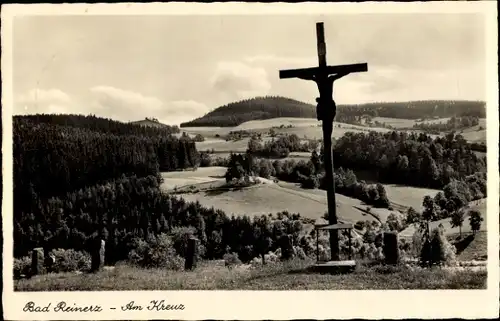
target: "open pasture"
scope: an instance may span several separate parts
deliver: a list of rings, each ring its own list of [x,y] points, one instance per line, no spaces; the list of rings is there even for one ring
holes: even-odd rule
[[[464,138],[465,139],[470,142],[486,142],[487,133],[486,130],[486,119],[480,119],[478,125],[470,128],[464,129],[461,133],[461,134]]]
[[[275,127],[279,127],[283,125],[284,127],[288,126],[299,127],[307,127],[316,126],[321,124],[321,122],[314,118],[300,118],[282,117],[280,118],[275,118],[263,120],[256,120],[250,121],[243,123],[238,126],[234,127],[233,130],[246,130],[269,129]]]
[[[224,180],[224,175],[227,169],[224,167],[205,167],[203,168],[199,168],[193,172],[188,170],[184,171],[166,172],[162,173],[162,178],[164,179],[164,183],[160,186],[164,190],[170,190],[176,187],[180,188],[180,187],[184,186],[197,184],[209,182],[214,182]]]
[[[203,206],[212,207],[223,210],[229,215],[245,215],[254,216],[285,211],[292,213],[300,213],[302,217],[314,219],[320,219],[326,211],[327,206],[326,193],[320,195],[290,188],[284,187],[280,185],[270,183],[243,189],[230,191],[223,191],[203,192],[191,194],[181,194],[180,196],[189,201],[199,201]],[[375,220],[374,217],[355,208],[354,206],[364,207],[363,202],[338,194],[337,195],[337,211],[340,221],[354,223],[359,220]]]
[[[413,125],[417,123],[416,120],[410,119],[389,118],[387,117],[376,117],[372,118],[372,122],[378,121],[376,122],[384,123],[393,127],[396,129],[403,128],[409,128],[413,127]]]
[[[220,153],[240,152],[245,153],[248,147],[248,143],[250,139],[249,137],[247,137],[237,140],[233,140],[227,141],[223,139],[215,138],[206,139],[205,141],[201,142],[196,142],[196,147],[198,151],[202,151],[213,150]],[[267,137],[263,137],[261,141],[265,142],[269,141],[273,138]]]
[[[183,131],[193,135],[200,134],[206,138],[217,138],[216,134],[217,135],[221,136],[221,137],[228,134],[229,132],[233,130],[233,127],[183,127],[182,129],[181,127],[181,132]]]
[[[413,207],[416,211],[421,211],[424,197],[428,195],[434,197],[440,190],[399,185],[391,184],[384,184],[385,189],[388,197],[391,202],[402,206],[409,207]]]

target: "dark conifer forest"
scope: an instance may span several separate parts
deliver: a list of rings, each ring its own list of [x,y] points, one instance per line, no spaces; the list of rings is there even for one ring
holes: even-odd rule
[[[184,237],[189,234],[196,235],[201,242],[201,256],[206,259],[220,259],[229,250],[237,254],[242,261],[247,261],[278,247],[277,240],[284,234],[292,235],[298,241],[302,219],[300,215],[283,212],[278,217],[288,217],[270,230],[262,230],[262,226],[269,226],[268,222],[278,218],[271,215],[252,219],[247,216],[229,217],[220,210],[206,208],[197,203],[190,203],[162,191],[160,171],[172,171],[197,166],[199,157],[193,141],[185,135],[179,139],[171,135],[173,129],[164,127],[153,128],[121,123],[92,116],[58,115],[43,115],[39,116],[16,116],[13,120],[14,158],[14,257],[24,257],[35,247],[42,247],[49,251],[53,249],[70,249],[78,251],[88,251],[96,239],[106,240],[106,263],[111,264],[127,259],[140,242],[149,241],[163,233],[173,236],[176,253],[183,256]]]
[[[69,217],[79,220],[82,214],[74,203],[78,200],[73,195],[84,190],[93,195],[92,200],[98,202],[97,191],[120,178],[129,177],[149,177],[155,180],[159,179],[159,172],[176,170],[196,166],[199,157],[194,142],[185,137],[179,139],[171,135],[175,130],[169,127],[159,129],[122,123],[92,116],[62,115],[38,115],[34,116],[17,116],[13,118],[14,211],[16,251],[24,252],[29,249],[16,246],[24,242],[18,237],[34,240],[50,239],[57,229],[61,228]],[[64,212],[51,213],[50,203],[69,205]],[[112,199],[106,199],[111,205],[115,205]],[[43,233],[38,238],[32,233]],[[56,212],[62,208],[56,206]],[[29,219],[29,223],[22,223]]]

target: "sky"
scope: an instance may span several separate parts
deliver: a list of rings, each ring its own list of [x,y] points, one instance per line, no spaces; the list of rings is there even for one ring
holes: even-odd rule
[[[167,124],[177,124],[201,116],[226,103],[256,96],[279,95],[313,103],[318,94],[315,83],[297,79],[279,79],[279,70],[312,67],[317,66],[315,22],[324,21],[328,65],[368,62],[368,72],[348,75],[335,83],[334,95],[337,104],[438,99],[485,100],[486,90],[485,26],[482,16],[477,14],[340,14],[326,16],[304,15],[285,15],[155,16],[18,16],[13,21],[13,68],[14,114],[53,113],[93,114],[123,121],[131,121],[154,117]]]

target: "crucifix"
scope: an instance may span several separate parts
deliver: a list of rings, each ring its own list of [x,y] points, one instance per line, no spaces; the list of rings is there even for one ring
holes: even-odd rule
[[[365,72],[369,69],[367,63],[331,66],[327,66],[326,59],[326,48],[323,22],[318,22],[316,25],[318,57],[319,67],[289,70],[279,70],[280,79],[293,78],[314,81],[317,85],[319,92],[319,98],[316,99],[317,105],[317,119],[322,121],[323,138],[324,146],[324,157],[325,175],[327,190],[327,196],[329,224],[338,224],[336,212],[335,187],[332,148],[332,141],[333,123],[336,113],[336,105],[333,99],[333,85],[335,81],[353,72]],[[331,257],[332,261],[339,261],[339,242],[337,230],[330,230],[330,237]]]

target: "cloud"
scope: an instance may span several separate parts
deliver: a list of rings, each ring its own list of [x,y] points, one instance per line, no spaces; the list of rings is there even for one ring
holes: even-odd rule
[[[249,56],[242,58],[245,62],[250,64],[265,65],[281,66],[285,68],[288,66],[292,66],[294,67],[300,66],[304,68],[312,66],[317,63],[314,58],[296,57],[290,57],[271,55],[256,55],[254,56]]]
[[[175,125],[196,118],[205,114],[209,111],[208,107],[204,104],[193,100],[180,100],[164,102],[158,98],[150,96],[146,96],[140,93],[121,89],[109,86],[98,86],[90,89],[93,101],[91,105],[96,114],[118,120],[127,121],[131,121],[143,119],[146,117],[152,117],[156,118],[162,123]]]
[[[242,62],[219,62],[217,66],[214,74],[211,80],[212,87],[220,93],[228,97],[226,98],[238,99],[267,94],[271,88],[271,84],[269,81],[267,72],[264,68],[251,66]]]
[[[71,112],[73,107],[74,107],[73,102],[69,95],[58,89],[33,89],[25,93],[16,97],[14,107],[14,114],[23,114],[46,113],[66,113]]]
[[[97,115],[101,115],[115,119],[124,121],[140,119],[153,116],[157,117],[157,113],[161,112],[163,104],[161,100],[155,97],[145,96],[139,93],[121,89],[110,86],[95,86],[90,89],[91,108]]]
[[[186,101],[182,100],[180,101],[172,101],[167,103],[164,116],[161,117],[162,122],[166,124],[179,124],[183,122],[189,121],[204,115],[209,112],[209,108],[205,104],[198,102],[190,100]]]

